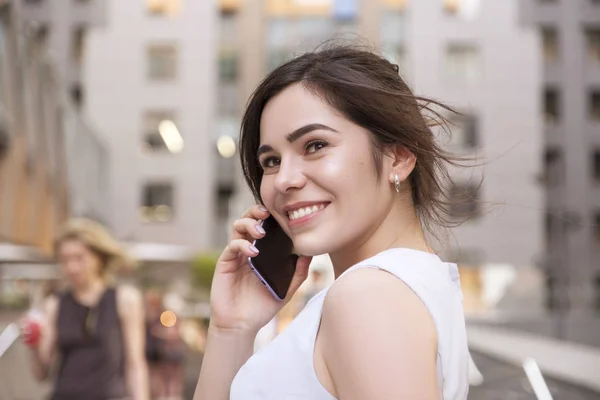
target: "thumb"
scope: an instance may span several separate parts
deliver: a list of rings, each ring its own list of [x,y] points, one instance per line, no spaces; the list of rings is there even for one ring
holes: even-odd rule
[[[313,256],[300,256],[297,261],[296,266],[295,273],[290,284],[287,295],[285,300],[289,301],[294,294],[306,279],[307,279],[308,275],[309,266]]]

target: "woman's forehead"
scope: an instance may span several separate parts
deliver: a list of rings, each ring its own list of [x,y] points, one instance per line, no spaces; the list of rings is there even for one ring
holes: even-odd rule
[[[304,126],[311,124],[323,124],[329,126],[339,124],[341,117],[339,113],[328,104],[320,97],[299,84],[294,84],[272,98],[266,105],[261,116],[260,130],[261,142],[282,139],[288,134]]]

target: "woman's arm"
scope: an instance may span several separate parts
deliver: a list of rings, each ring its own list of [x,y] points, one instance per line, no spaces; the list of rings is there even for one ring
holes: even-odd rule
[[[135,289],[131,287],[120,287],[117,292],[117,301],[119,314],[123,328],[123,333],[126,355],[126,381],[132,400],[149,400],[148,374],[147,364],[145,358],[145,327],[143,307],[140,293]]]
[[[237,372],[253,353],[254,340],[256,336],[256,332],[249,332],[241,330],[221,330],[213,326],[209,326],[208,330],[206,350],[204,355],[200,374],[194,397],[194,400],[229,400],[231,384]]]
[[[56,350],[56,344],[57,330],[56,326],[59,302],[56,297],[52,296],[47,299],[44,308],[44,314],[42,322],[42,331],[38,346],[31,348],[31,362],[33,374],[38,381],[42,381],[48,377],[49,371],[53,361]]]
[[[410,400],[437,400],[439,396],[436,367],[437,353],[437,334],[433,320],[426,307],[412,290],[396,277],[381,270],[365,268],[349,273],[332,286],[325,299],[320,336],[323,344],[319,348],[335,392],[340,400],[356,400],[363,399],[380,400],[387,399]]]

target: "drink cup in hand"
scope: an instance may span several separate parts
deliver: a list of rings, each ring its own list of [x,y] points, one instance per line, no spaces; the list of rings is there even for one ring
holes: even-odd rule
[[[41,337],[42,331],[42,314],[38,311],[29,311],[21,324],[21,333],[23,340],[24,344],[30,347],[35,348],[39,343]]]

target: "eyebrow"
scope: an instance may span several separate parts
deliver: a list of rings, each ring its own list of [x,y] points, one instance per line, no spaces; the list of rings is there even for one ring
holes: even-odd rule
[[[334,132],[338,133],[338,131],[326,125],[318,123],[311,123],[303,126],[297,129],[286,135],[286,140],[290,143],[292,143],[299,139],[303,136],[313,131],[318,130],[324,130]],[[265,144],[260,146],[257,151],[257,157],[260,157],[260,155],[273,150],[273,148],[269,145]]]

